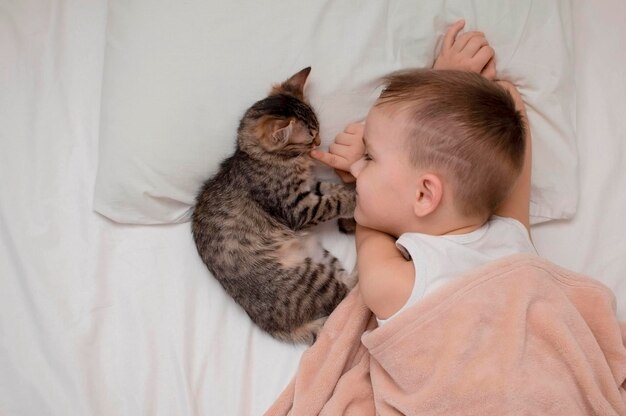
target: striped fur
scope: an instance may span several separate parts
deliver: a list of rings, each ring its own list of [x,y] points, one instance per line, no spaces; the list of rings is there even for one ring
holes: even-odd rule
[[[322,247],[307,229],[316,224],[333,219],[352,217],[355,204],[354,189],[343,185],[316,181],[312,174],[313,163],[307,153],[319,143],[319,124],[314,112],[304,99],[303,87],[309,72],[309,67],[273,89],[268,97],[255,103],[243,116],[238,131],[237,149],[232,156],[223,161],[217,174],[206,182],[198,196],[192,219],[192,230],[199,254],[213,275],[258,326],[276,338],[287,341],[312,343],[326,318],[356,282],[356,274],[345,271],[338,260]]]

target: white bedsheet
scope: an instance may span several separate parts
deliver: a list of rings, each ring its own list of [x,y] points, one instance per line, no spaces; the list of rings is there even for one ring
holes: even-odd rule
[[[98,147],[99,109],[107,3],[98,0],[0,1],[0,415],[256,415],[262,413],[293,375],[302,348],[279,343],[260,332],[207,274],[196,253],[187,223],[168,226],[124,226],[107,221],[91,211]],[[575,1],[575,32],[577,95],[577,129],[580,158],[580,204],[574,220],[544,224],[532,230],[539,253],[559,264],[600,279],[617,293],[619,318],[626,319],[626,218],[626,175],[622,169],[626,156],[626,85],[625,76],[626,4],[619,0],[595,2]],[[323,243],[331,248],[342,246],[328,239]],[[354,263],[353,253],[339,253]]]

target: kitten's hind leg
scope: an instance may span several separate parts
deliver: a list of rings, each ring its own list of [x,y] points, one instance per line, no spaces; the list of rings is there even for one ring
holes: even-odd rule
[[[351,272],[346,271],[343,267],[340,261],[335,257],[326,249],[322,249],[323,251],[323,260],[320,260],[325,263],[333,273],[336,280],[342,283],[347,287],[348,291],[352,289],[356,285],[358,278],[357,272],[356,268]]]
[[[306,343],[311,345],[316,341],[323,326],[328,317],[326,316],[306,323],[297,328],[289,333],[287,341],[289,341]],[[350,291],[357,283],[357,269],[350,273],[342,269],[337,271],[335,278],[340,282],[346,285]]]
[[[309,322],[296,329],[293,334],[297,337],[301,337],[301,341],[307,343],[311,345],[316,341],[328,317],[324,317]]]
[[[311,345],[316,341],[319,334],[322,329],[327,317],[323,317],[304,323],[299,327],[289,332],[279,331],[272,333],[271,335],[278,339],[289,342],[300,343],[304,343]]]
[[[347,287],[350,291],[355,286],[358,281],[358,275],[356,267],[352,272],[348,272],[344,270],[336,276],[337,280],[338,280],[347,286]]]

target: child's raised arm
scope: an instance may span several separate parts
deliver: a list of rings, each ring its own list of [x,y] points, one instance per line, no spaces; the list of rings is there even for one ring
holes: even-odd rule
[[[464,70],[478,73],[491,80],[495,79],[496,71],[494,50],[489,45],[483,32],[474,31],[459,34],[465,24],[465,20],[459,20],[452,25],[445,34],[442,48],[433,65],[433,69]],[[364,153],[363,135],[364,125],[360,123],[352,123],[347,125],[343,132],[336,135],[334,143],[330,145],[328,152],[315,149],[310,153],[311,157],[333,168],[340,178],[345,182],[350,183],[355,182],[354,176],[350,174],[349,169],[352,164],[360,159]]]
[[[490,47],[483,32],[475,31],[466,32],[459,35],[465,24],[465,20],[459,20],[452,25],[445,34],[442,47],[433,65],[433,69],[450,70],[459,70],[479,73],[486,78],[493,81],[496,75],[495,56],[494,48]]]

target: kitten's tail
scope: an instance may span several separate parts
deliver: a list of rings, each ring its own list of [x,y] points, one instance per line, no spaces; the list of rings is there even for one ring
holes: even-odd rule
[[[297,343],[306,343],[310,345],[314,343],[325,322],[328,317],[323,317],[306,323],[291,331],[282,331],[280,330],[269,333],[274,337],[282,341]]]

